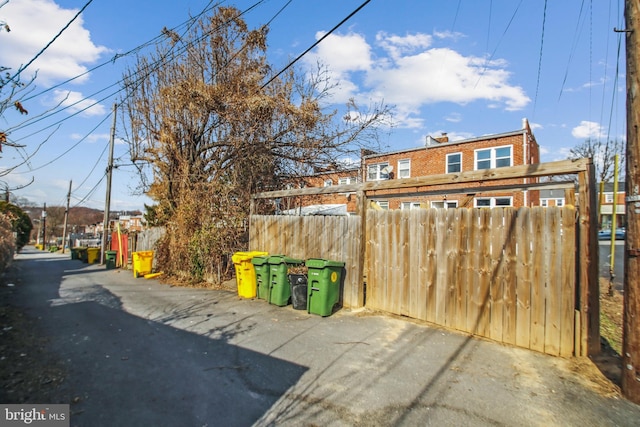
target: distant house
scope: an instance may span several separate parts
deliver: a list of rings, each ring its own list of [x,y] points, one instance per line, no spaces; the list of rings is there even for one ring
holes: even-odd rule
[[[618,182],[618,191],[614,194],[614,183],[604,183],[604,190],[602,194],[598,194],[600,221],[600,228],[605,229],[610,229],[612,224],[614,197],[616,204],[616,227],[626,227],[625,189],[625,182]],[[600,189],[600,185],[598,185],[598,189]]]
[[[527,120],[523,119],[522,129],[451,142],[446,134],[436,137],[427,136],[424,147],[381,153],[362,151],[360,167],[346,170],[324,170],[305,178],[305,187],[315,187],[438,175],[539,163],[539,147]],[[449,208],[462,207],[511,207],[536,206],[540,204],[539,190],[530,191],[526,190],[465,194],[458,192],[448,193],[444,190],[437,195],[409,194],[389,190],[371,197],[381,209]],[[349,213],[354,213],[356,208],[354,194],[341,193],[329,195],[307,196],[301,198],[300,206],[323,204],[345,204]],[[502,184],[534,184],[536,179],[526,178],[518,180],[501,181]],[[455,189],[462,186],[453,184],[448,188]]]

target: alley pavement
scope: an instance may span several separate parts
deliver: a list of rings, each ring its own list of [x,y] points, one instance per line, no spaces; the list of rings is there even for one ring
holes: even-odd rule
[[[85,264],[66,255],[45,253],[27,247],[16,259],[9,275],[3,279],[1,291],[7,293],[9,302],[24,311],[48,340],[47,352],[61,362],[66,374],[51,403],[71,403],[71,426],[435,426],[639,426],[640,407],[624,399],[589,359],[563,359],[503,345],[401,318],[360,310],[342,309],[325,318],[288,307],[278,307],[261,300],[240,299],[234,291],[172,286],[155,279],[134,278],[130,271]]]

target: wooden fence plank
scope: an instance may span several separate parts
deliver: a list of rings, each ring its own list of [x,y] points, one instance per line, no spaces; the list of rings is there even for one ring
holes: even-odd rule
[[[445,325],[454,328],[457,326],[457,288],[460,282],[459,277],[460,265],[457,263],[460,258],[459,238],[460,220],[459,209],[446,209],[446,216],[447,233],[446,238],[446,302]]]
[[[530,347],[531,303],[531,283],[533,267],[531,257],[531,234],[530,209],[524,207],[518,209],[516,218],[517,238],[517,267],[516,278],[517,282],[516,291],[516,345],[526,348]]]
[[[458,233],[457,244],[459,252],[458,265],[458,280],[456,284],[456,321],[454,327],[459,330],[463,331],[467,331],[467,303],[470,280],[470,248],[471,242],[470,235],[471,219],[470,210],[466,208],[456,209],[459,216],[458,219],[459,224]]]
[[[560,307],[562,286],[561,279],[561,258],[560,245],[561,245],[559,229],[560,225],[560,208],[556,207],[552,207],[544,210],[546,219],[545,236],[545,263],[548,267],[545,291],[545,320],[544,325],[545,337],[544,352],[548,354],[559,355],[560,347]]]
[[[502,342],[512,344],[516,344],[516,321],[517,299],[517,241],[516,237],[520,232],[516,225],[516,210],[507,207],[504,211],[504,219],[506,243],[505,244],[505,257],[504,284],[503,292],[504,298],[503,333]]]
[[[447,276],[446,244],[447,234],[446,209],[435,209],[436,219],[436,266],[437,270],[435,292],[435,322],[440,325],[446,325],[445,314],[446,316],[446,299],[448,291]]]
[[[417,308],[417,318],[423,320],[427,320],[428,283],[430,271],[428,269],[428,251],[427,253],[429,233],[428,232],[428,211],[426,210],[420,209],[417,216],[419,225],[418,226],[418,232],[416,242],[417,244],[413,251],[418,253],[419,264],[417,269],[418,273],[418,279],[417,283],[418,289],[417,293],[419,299],[416,304]]]
[[[531,217],[533,228],[532,238],[533,246],[532,258],[533,272],[533,283],[531,297],[531,341],[530,348],[544,353],[545,319],[545,279],[547,275],[548,266],[545,265],[544,260],[545,219],[544,208],[540,207],[534,207],[531,211]]]
[[[426,286],[427,290],[426,311],[427,321],[431,322],[435,322],[436,306],[436,292],[437,270],[438,269],[436,248],[437,238],[436,226],[437,224],[437,211],[434,209],[427,209],[427,244],[424,249],[426,253],[427,258],[426,262],[427,276]]]
[[[571,206],[567,206],[562,209],[562,240],[563,270],[561,300],[560,351],[560,355],[564,357],[568,357],[579,352],[574,348],[575,340],[575,335],[580,331],[575,331],[575,314],[576,300],[575,296],[576,284],[576,249],[575,245],[576,237],[576,210]]]
[[[470,267],[469,271],[470,275],[468,282],[470,286],[467,305],[467,331],[474,334],[478,334],[478,321],[480,313],[479,309],[480,277],[479,271],[481,267],[480,258],[483,252],[480,227],[479,223],[480,219],[480,209],[471,209],[470,246],[470,250],[469,254],[470,260]]]
[[[503,314],[504,304],[503,300],[504,292],[504,252],[505,238],[504,215],[504,209],[491,209],[491,258],[490,283],[490,320],[489,337],[494,340],[498,341],[502,341],[503,329]]]
[[[411,292],[410,271],[414,268],[410,262],[410,222],[411,218],[410,211],[400,211],[401,213],[400,245],[401,267],[400,266],[402,287],[401,292],[400,313],[405,316],[408,316],[410,312],[410,296]]]

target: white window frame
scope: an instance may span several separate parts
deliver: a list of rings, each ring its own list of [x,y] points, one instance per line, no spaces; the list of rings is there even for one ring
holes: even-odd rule
[[[604,199],[605,199],[604,203],[610,204],[608,203],[613,203],[614,199],[613,192],[605,192],[604,195],[605,196]]]
[[[431,208],[446,209],[453,208],[457,208],[458,206],[458,201],[456,200],[450,201],[452,200],[446,201],[448,200],[435,200],[430,202],[430,204]]]
[[[358,183],[356,177],[343,177],[338,179],[338,185],[346,185]]]
[[[389,166],[389,162],[381,162],[379,163],[371,164],[367,165],[367,181],[372,181],[385,180],[389,179],[389,174],[384,174],[380,171],[385,167]],[[375,177],[371,177],[373,169],[375,169]]]
[[[513,196],[502,196],[498,197],[484,197],[474,198],[474,207],[479,208],[477,207],[484,208],[507,207],[513,207]],[[500,199],[509,199],[509,205],[498,205],[497,206],[496,201]],[[478,206],[478,201],[480,201],[481,200],[489,200],[489,206]]]
[[[420,209],[421,207],[421,203],[419,202],[401,202],[400,208],[401,210],[405,210]]]
[[[389,210],[389,201],[380,200],[376,200],[374,201],[381,209],[385,210]]]
[[[397,178],[400,179],[405,178],[409,178],[411,175],[411,160],[409,159],[402,159],[397,161],[397,171],[398,169]]]
[[[505,146],[500,146],[474,150],[474,170],[479,170],[494,169],[498,167],[506,167],[513,166],[513,145],[503,145]],[[505,148],[509,148],[509,164],[507,165],[496,166],[499,161],[504,159],[507,157],[497,157],[497,151]],[[489,158],[479,160],[478,157],[479,153],[483,153],[485,152],[489,152]],[[479,168],[478,165],[479,161],[484,162],[490,162],[488,167]]]
[[[556,206],[560,207],[564,206],[564,198],[559,198],[555,200],[555,202]]]
[[[457,173],[462,172],[462,152],[458,152],[454,153],[446,154],[446,158],[445,173]],[[455,163],[453,163],[453,165],[458,164],[459,166],[459,171],[450,171],[449,169],[452,164],[450,161],[450,156],[459,156],[459,162]]]
[[[550,206],[548,204],[549,199],[545,198],[543,199],[541,199],[540,202],[541,207],[546,207]]]
[[[329,187],[333,185],[333,181],[330,179],[326,179],[324,182],[324,187]]]

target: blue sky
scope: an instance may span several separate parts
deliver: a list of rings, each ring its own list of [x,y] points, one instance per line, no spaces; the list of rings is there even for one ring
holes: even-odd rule
[[[388,151],[422,146],[427,135],[437,136],[446,131],[452,140],[521,129],[523,117],[529,120],[541,149],[543,162],[567,158],[568,150],[589,138],[625,139],[625,78],[624,39],[612,29],[624,27],[623,0],[573,0],[549,1],[539,0],[401,0],[395,1],[373,0],[299,62],[304,67],[323,62],[339,85],[331,97],[335,108],[351,97],[364,106],[381,99],[394,109],[394,126],[386,130],[381,141]],[[11,141],[26,146],[20,151],[5,146],[0,161],[0,186],[14,188],[34,181],[30,185],[13,193],[38,204],[65,205],[69,181],[73,181],[71,204],[104,209],[105,174],[112,109],[124,68],[134,65],[135,56],[126,54],[159,36],[163,27],[174,28],[216,3],[250,10],[243,16],[252,29],[272,20],[268,40],[268,60],[279,70],[362,4],[362,0],[173,1],[155,0],[93,0],[67,30],[21,74],[23,82],[38,73],[23,104],[28,116],[9,109],[1,120],[0,129],[7,130]],[[9,66],[15,72],[43,49],[88,1],[84,0],[0,0],[0,21],[7,23],[12,31],[0,33],[0,65]],[[138,181],[125,144],[116,139],[111,211],[142,209],[151,200],[134,194]],[[25,163],[7,174],[6,168]],[[141,49],[140,53],[151,52],[152,46]],[[83,77],[60,84],[82,73]]]

